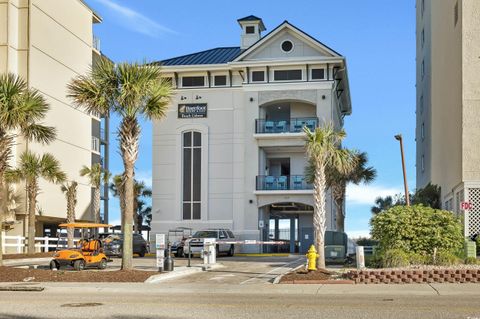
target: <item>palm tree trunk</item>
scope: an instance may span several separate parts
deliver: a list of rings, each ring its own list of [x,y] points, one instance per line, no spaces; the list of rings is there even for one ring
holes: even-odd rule
[[[127,117],[122,120],[119,133],[121,153],[124,165],[125,173],[124,192],[125,190],[125,203],[123,239],[122,266],[122,270],[129,270],[133,269],[133,227],[134,205],[134,165],[138,155],[138,148],[140,132],[140,127],[136,118]]]
[[[68,204],[67,213],[67,223],[74,223],[75,221],[74,202],[73,204],[71,198],[68,198],[68,201],[67,206]],[[73,243],[74,233],[74,228],[68,226],[67,231],[67,244],[69,248],[74,247],[74,241]]]
[[[36,197],[37,193],[36,186],[36,181],[32,181],[27,187],[28,199],[28,212],[29,216],[28,229],[28,242],[27,247],[28,245],[27,254],[35,254],[35,241],[36,219],[35,211],[36,205]]]
[[[334,186],[332,190],[333,192],[333,198],[336,210],[336,231],[340,232],[344,232],[344,224],[345,218],[344,209],[343,211],[344,206],[345,186],[343,185],[341,186]]]
[[[325,243],[326,217],[326,211],[325,202],[326,198],[325,193],[326,183],[325,179],[324,164],[321,162],[317,162],[315,165],[314,195],[314,206],[313,221],[314,233],[315,245],[317,252],[319,256],[317,260],[317,266],[320,268],[325,268]]]
[[[99,223],[101,222],[100,217],[100,204],[101,198],[100,189],[99,187],[95,187],[94,189],[93,208],[94,216],[94,221],[95,223]]]

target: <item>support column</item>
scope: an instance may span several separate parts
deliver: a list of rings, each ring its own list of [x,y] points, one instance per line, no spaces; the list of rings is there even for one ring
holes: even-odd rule
[[[295,253],[295,216],[291,217],[290,218],[290,253]]]

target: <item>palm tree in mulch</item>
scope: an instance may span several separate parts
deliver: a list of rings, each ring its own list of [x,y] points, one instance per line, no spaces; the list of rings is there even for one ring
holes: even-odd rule
[[[325,244],[326,218],[326,194],[327,186],[326,169],[329,167],[334,167],[341,172],[348,172],[354,166],[354,156],[351,151],[341,148],[341,142],[346,136],[345,130],[335,130],[332,124],[327,124],[322,127],[319,127],[312,131],[307,127],[303,128],[306,135],[306,142],[305,146],[308,159],[313,164],[313,175],[314,205],[313,222],[315,247],[319,256],[317,263],[320,268],[325,268],[325,254],[324,250]]]
[[[123,240],[122,269],[128,270],[133,268],[132,262],[133,254],[133,243],[134,189],[134,166],[138,157],[141,128],[139,124],[139,117],[149,120],[160,120],[165,117],[172,94],[172,87],[169,81],[161,78],[161,71],[159,65],[132,63],[122,63],[114,64],[106,58],[101,58],[87,74],[75,78],[68,84],[69,96],[77,105],[90,113],[95,112],[108,116],[112,113],[116,113],[121,118],[121,122],[117,134],[124,167],[124,190],[125,194],[124,213],[122,217],[123,233]]]
[[[21,154],[17,169],[8,169],[5,173],[5,179],[10,183],[14,183],[25,182],[28,206],[28,254],[35,254],[35,238],[36,214],[37,196],[40,190],[39,185],[39,181],[41,178],[49,182],[60,184],[66,180],[66,174],[61,170],[59,161],[52,155],[48,153],[46,153],[40,156],[29,151],[27,151]]]

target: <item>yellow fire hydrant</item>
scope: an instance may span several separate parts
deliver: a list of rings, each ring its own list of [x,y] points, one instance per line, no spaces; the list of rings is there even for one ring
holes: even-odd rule
[[[316,265],[316,261],[319,256],[317,253],[317,252],[314,245],[311,245],[306,255],[307,259],[307,270],[310,271],[315,271],[317,270]]]

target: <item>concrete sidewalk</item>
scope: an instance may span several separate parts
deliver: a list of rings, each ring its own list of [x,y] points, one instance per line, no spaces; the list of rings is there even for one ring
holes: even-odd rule
[[[235,285],[227,284],[195,284],[197,285],[170,283],[168,281],[158,284],[132,283],[0,283],[0,286],[24,286],[44,287],[46,292],[61,294],[73,290],[79,290],[85,293],[106,292],[122,294],[124,293],[129,294],[134,293],[147,294],[190,293],[213,294],[239,294],[260,295],[264,294],[275,295],[353,295],[376,296],[391,296],[395,295],[399,296],[452,296],[459,295],[480,296],[480,284],[416,284],[394,285],[301,285],[280,284],[278,285],[268,284]]]

